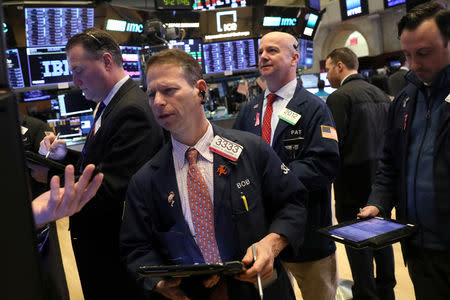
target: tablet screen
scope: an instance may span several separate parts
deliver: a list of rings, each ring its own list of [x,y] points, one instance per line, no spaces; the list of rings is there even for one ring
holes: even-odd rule
[[[355,242],[359,242],[382,234],[396,230],[407,226],[405,225],[396,223],[381,219],[376,218],[372,218],[364,221],[359,222],[349,225],[334,229],[329,231],[329,233]]]

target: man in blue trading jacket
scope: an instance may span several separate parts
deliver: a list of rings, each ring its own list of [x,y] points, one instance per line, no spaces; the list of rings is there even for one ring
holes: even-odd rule
[[[221,262],[240,260],[248,268],[234,277],[212,276],[202,283],[202,279],[193,279],[194,284],[189,291],[181,280],[169,281],[161,279],[137,278],[141,285],[156,297],[160,294],[170,299],[189,299],[186,295],[193,291],[200,294],[198,299],[259,299],[255,284],[259,273],[264,284],[264,299],[295,299],[289,280],[278,258],[280,251],[294,251],[299,248],[302,241],[306,216],[304,187],[296,179],[268,145],[259,137],[246,133],[213,126],[206,119],[202,103],[207,86],[202,77],[201,68],[193,57],[179,50],[165,50],[151,57],[147,66],[147,92],[152,109],[158,123],[171,133],[171,141],[132,178],[127,192],[126,207],[121,232],[121,244],[122,256],[129,269],[134,272],[142,265],[187,264]],[[252,267],[252,244],[256,246],[257,258]]]
[[[296,80],[296,70],[299,57],[298,50],[298,42],[292,35],[281,32],[271,32],[262,37],[259,49],[259,68],[267,83],[267,90],[242,108],[233,127],[262,136],[272,147],[281,159],[308,190],[309,198],[307,209],[308,213],[305,240],[298,255],[294,257],[283,257],[286,265],[296,279],[304,299],[334,299],[337,286],[337,274],[334,242],[322,237],[317,233],[317,229],[331,225],[332,216],[331,209],[331,183],[339,168],[339,153],[336,132],[331,114],[324,102],[301,87]]]
[[[418,233],[402,244],[403,254],[414,286],[416,299],[450,299],[450,115],[450,12],[437,2],[429,2],[413,8],[398,23],[398,32],[401,46],[412,72],[406,75],[408,84],[396,97],[390,108],[383,155],[378,167],[368,204],[358,216],[362,217],[389,214],[391,207],[396,206],[397,220],[415,224],[420,228]]]

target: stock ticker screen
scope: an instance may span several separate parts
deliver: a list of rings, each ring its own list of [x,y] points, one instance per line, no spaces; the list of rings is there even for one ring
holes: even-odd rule
[[[142,48],[138,46],[120,46],[121,51],[122,53],[123,63],[123,67],[125,71],[125,73],[131,77],[133,79],[140,79],[141,69],[139,59],[139,52]]]
[[[24,88],[25,86],[20,60],[18,49],[10,49],[6,50],[6,59],[7,71],[10,85],[12,89]]]
[[[311,40],[299,39],[299,60],[298,65],[301,66],[312,66],[313,64],[313,41]]]
[[[36,86],[72,82],[72,75],[69,68],[64,47],[41,47],[37,48],[27,48],[27,57],[30,82],[30,86]]]
[[[201,40],[199,39],[187,39],[182,41],[172,40],[168,41],[168,47],[172,49],[179,49],[189,54],[195,59],[196,59],[202,68],[203,68],[202,61],[202,51]]]
[[[207,74],[221,73],[229,71],[242,71],[257,68],[257,61],[255,43],[254,39],[247,39],[243,40],[238,40],[232,41],[211,43],[203,44],[204,72]]]
[[[66,7],[62,8],[52,7],[41,8],[31,7],[27,7],[25,10],[25,19],[26,41],[27,47],[51,46],[66,45],[67,41],[74,35],[94,26],[94,8],[80,8]]]

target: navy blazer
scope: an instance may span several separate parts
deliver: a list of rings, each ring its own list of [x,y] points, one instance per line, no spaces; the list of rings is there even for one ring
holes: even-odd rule
[[[309,191],[308,216],[304,243],[297,256],[282,256],[286,261],[310,261],[320,259],[330,255],[335,252],[335,245],[333,241],[324,238],[317,233],[317,229],[331,225],[332,216],[331,209],[331,184],[339,169],[339,153],[338,144],[335,140],[323,137],[321,125],[335,127],[331,113],[323,100],[307,91],[298,84],[293,97],[285,107],[301,115],[297,123],[293,125],[280,119],[275,130],[272,146],[283,162],[291,169],[293,173]],[[262,110],[264,98],[263,92],[255,99],[244,106],[241,110],[234,124],[234,128],[250,132],[260,136],[262,131]],[[256,121],[258,114],[261,119]]]
[[[304,188],[285,167],[270,147],[260,138],[250,134],[214,126],[214,133],[242,145],[244,148],[236,164],[214,152],[214,170],[224,165],[228,173],[225,175],[214,172],[214,207],[216,238],[222,261],[241,260],[251,244],[258,241],[271,232],[281,234],[289,240],[289,247],[284,251],[296,251],[302,242],[306,215],[306,193]],[[121,230],[121,255],[131,272],[135,272],[142,265],[181,264],[204,263],[203,257],[191,233],[183,215],[176,179],[172,153],[172,143],[169,143],[149,162],[140,169],[131,180],[127,193],[125,214]],[[278,280],[264,290],[265,299],[295,299],[289,281],[277,258],[275,265],[278,272]],[[229,299],[258,299],[255,287],[251,284],[228,278]],[[136,278],[148,290],[152,290],[158,281],[147,278]],[[246,196],[248,207],[247,212],[241,198],[242,194]],[[173,206],[168,199],[170,192],[174,193]]]

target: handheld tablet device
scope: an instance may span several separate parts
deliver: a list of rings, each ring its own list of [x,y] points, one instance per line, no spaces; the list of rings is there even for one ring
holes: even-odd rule
[[[416,226],[411,224],[402,224],[394,220],[385,219],[376,217],[343,222],[337,225],[319,229],[318,232],[334,240],[359,249],[370,247],[375,248],[381,248],[394,243],[406,237],[410,236],[416,232]]]
[[[45,157],[37,153],[36,153],[29,151],[25,151],[25,156],[26,160],[31,162],[32,163],[44,166],[49,168],[50,169],[58,170],[63,171],[65,170],[65,165],[54,160]]]
[[[219,273],[225,275],[233,275],[242,272],[243,268],[243,264],[239,261],[232,261],[224,263],[198,264],[178,265],[171,265],[149,266],[141,266],[138,271],[141,276],[150,277],[184,277],[200,275],[204,275],[215,274]]]

